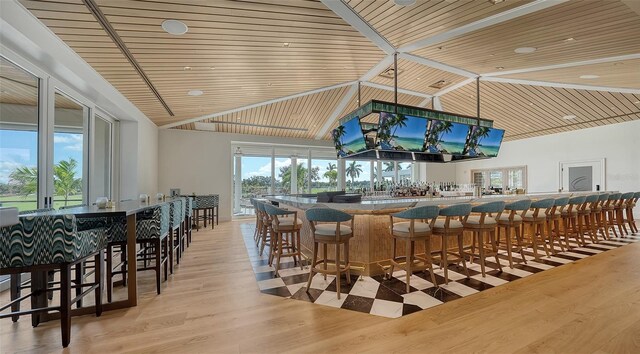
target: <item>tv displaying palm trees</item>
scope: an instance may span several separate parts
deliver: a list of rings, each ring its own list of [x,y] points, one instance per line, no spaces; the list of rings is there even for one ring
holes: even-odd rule
[[[424,147],[425,135],[427,131],[428,119],[401,114],[394,114],[386,112],[380,112],[379,123],[377,135],[378,143],[381,150],[387,150],[422,152]]]
[[[478,126],[473,126],[467,144],[465,155],[472,157],[497,157],[504,134],[504,130]]]
[[[471,126],[464,124],[438,120],[432,120],[430,126],[426,139],[425,146],[426,153],[461,155],[465,152],[465,147]]]
[[[366,150],[366,144],[360,123],[359,117],[356,116],[332,131],[332,136],[337,152],[337,157],[344,157]]]

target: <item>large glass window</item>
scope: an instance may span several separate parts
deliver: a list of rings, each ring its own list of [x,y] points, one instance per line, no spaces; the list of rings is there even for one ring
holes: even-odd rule
[[[291,173],[290,169],[291,163],[291,159],[287,157],[276,157],[274,162],[275,166],[275,184],[274,182],[275,189],[274,194],[290,194],[291,188]]]
[[[38,160],[39,79],[0,56],[0,205],[6,207],[16,207],[20,210],[32,210],[38,208],[38,172]]]
[[[56,91],[55,96],[53,169],[54,186],[53,205],[57,210],[60,206],[78,205],[84,202],[84,155],[86,147],[84,134],[89,112],[88,108]]]
[[[519,189],[526,189],[526,167],[510,167],[481,170],[471,170],[471,182],[481,186],[485,189],[491,189],[501,191],[505,193]]]
[[[353,191],[361,190],[370,188],[371,170],[371,161],[351,160],[347,160],[345,166],[345,173],[347,185],[347,189]]]
[[[316,193],[326,191],[333,191],[337,190],[338,173],[336,160],[314,159],[312,161],[312,176],[311,174],[312,184],[311,193]]]
[[[399,181],[405,183],[410,183],[412,180],[412,163],[410,162],[399,162],[401,163],[397,163],[397,167],[398,171]]]

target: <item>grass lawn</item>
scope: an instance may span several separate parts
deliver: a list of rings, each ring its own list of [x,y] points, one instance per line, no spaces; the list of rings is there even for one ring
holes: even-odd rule
[[[0,196],[0,202],[1,206],[6,207],[17,207],[20,211],[37,209],[37,203],[35,195],[23,196],[25,195],[16,195],[12,196]],[[75,196],[70,196],[67,202],[67,205],[77,205],[82,204],[82,195],[73,195]],[[66,204],[63,199],[63,197],[58,196],[54,196],[54,208],[58,209]]]

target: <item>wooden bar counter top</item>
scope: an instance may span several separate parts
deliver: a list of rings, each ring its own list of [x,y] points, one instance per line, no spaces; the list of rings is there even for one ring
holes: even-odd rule
[[[486,202],[502,200],[508,202],[523,199],[534,199],[554,198],[584,194],[579,192],[567,193],[557,193],[548,193],[499,195],[492,195],[480,197],[452,197],[440,198],[436,197],[394,198],[388,198],[364,199],[358,203],[317,203],[316,197],[284,196],[270,196],[265,198],[293,211],[297,211],[297,217],[303,221],[301,236],[302,250],[306,257],[310,257],[313,243],[309,223],[305,217],[305,210],[314,207],[327,207],[344,211],[354,216],[354,236],[350,242],[350,257],[353,273],[371,276],[379,275],[384,273],[384,267],[389,266],[389,261],[392,256],[392,238],[390,234],[390,214],[410,208],[427,205],[437,205],[442,207],[462,203],[481,204]],[[440,250],[440,241],[439,237],[432,237],[431,242],[431,250]],[[399,240],[398,249],[398,256],[402,256],[405,248],[403,242]],[[416,254],[424,254],[424,248],[419,242],[416,246]],[[465,235],[465,243],[471,243],[470,236]],[[329,257],[333,258],[333,250],[329,250]]]

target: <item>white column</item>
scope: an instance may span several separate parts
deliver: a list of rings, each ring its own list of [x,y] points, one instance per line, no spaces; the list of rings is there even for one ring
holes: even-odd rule
[[[338,159],[337,162],[337,169],[338,173],[337,186],[338,191],[346,190],[345,185],[346,185],[345,180],[345,160],[343,159]]]
[[[234,183],[234,189],[235,187],[234,196],[234,213],[240,213],[241,209],[240,204],[242,190],[241,169],[242,155],[235,155],[235,160]]]
[[[375,171],[374,170],[374,166],[373,161],[371,161],[369,162],[370,168],[370,190],[373,191],[374,187],[374,175]]]
[[[377,160],[379,161],[376,162],[377,166],[377,180],[379,184],[381,184],[383,180],[382,165],[382,161]]]
[[[436,110],[443,110],[439,96],[434,96],[433,99],[433,109]]]
[[[397,183],[399,182],[399,176],[398,165],[398,161],[394,162],[394,182]]]
[[[298,192],[297,179],[297,156],[293,155],[295,156],[291,156],[290,174],[291,184],[291,189],[290,187],[291,194],[297,194]]]

